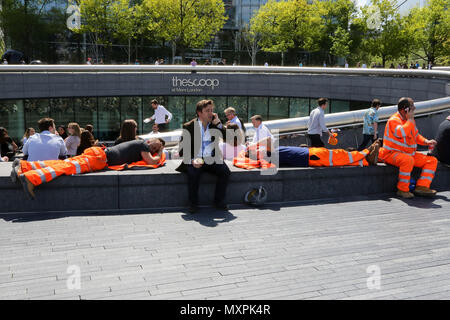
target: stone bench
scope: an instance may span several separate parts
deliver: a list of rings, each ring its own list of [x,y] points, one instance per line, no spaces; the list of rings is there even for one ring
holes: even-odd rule
[[[35,189],[36,200],[28,200],[20,185],[13,184],[10,179],[11,163],[0,163],[0,175],[1,213],[29,212],[70,211],[123,212],[138,210],[143,211],[151,209],[185,207],[188,201],[186,175],[174,171],[181,160],[169,160],[163,168],[146,170],[106,171],[70,176],[62,176],[49,183],[40,186]],[[263,186],[268,190],[268,202],[282,202],[312,200],[395,192],[398,172],[397,168],[380,164],[375,167],[294,168],[281,168],[276,175],[262,175],[260,170],[246,170],[234,167],[228,162],[232,174],[227,191],[227,204],[242,204],[245,192],[254,187]],[[200,205],[208,205],[212,204],[215,182],[215,177],[205,174],[201,177],[200,197]],[[432,187],[439,191],[450,190],[450,168],[439,164]],[[420,170],[414,169],[413,176],[418,176]]]

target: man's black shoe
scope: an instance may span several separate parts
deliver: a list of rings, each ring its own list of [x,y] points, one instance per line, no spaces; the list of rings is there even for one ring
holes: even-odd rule
[[[221,210],[228,211],[229,209],[228,205],[224,203],[216,203],[215,206],[216,208]]]

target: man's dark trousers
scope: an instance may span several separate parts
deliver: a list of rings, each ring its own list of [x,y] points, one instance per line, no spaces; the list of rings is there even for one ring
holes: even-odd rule
[[[199,183],[201,174],[205,171],[217,176],[216,186],[215,193],[214,201],[216,205],[220,205],[224,203],[228,181],[231,173],[228,167],[225,163],[219,164],[214,163],[209,165],[205,163],[199,168],[195,168],[192,164],[186,165],[188,178],[188,186],[189,200],[191,205],[198,205],[198,195]]]
[[[325,146],[319,134],[308,134],[308,136],[311,141],[311,147],[323,147]]]

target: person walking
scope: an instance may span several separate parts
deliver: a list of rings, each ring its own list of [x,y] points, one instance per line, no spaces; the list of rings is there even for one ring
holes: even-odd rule
[[[154,114],[152,117],[144,119],[144,123],[150,123],[153,119],[157,125],[158,123],[159,131],[163,132],[167,131],[169,122],[170,122],[173,116],[165,107],[159,104],[158,100],[155,99],[151,101],[151,105],[154,110]]]
[[[308,136],[311,142],[311,147],[323,147],[325,146],[322,140],[321,141],[322,132],[326,132],[331,133],[325,125],[324,112],[328,105],[328,98],[318,98],[318,107],[313,110],[310,115],[308,123]]]
[[[371,107],[366,111],[364,116],[363,131],[363,140],[357,149],[359,151],[364,150],[367,145],[369,141],[374,142],[378,137],[378,121],[379,123],[378,114],[378,110],[381,106],[381,101],[378,99],[373,99],[371,103]]]

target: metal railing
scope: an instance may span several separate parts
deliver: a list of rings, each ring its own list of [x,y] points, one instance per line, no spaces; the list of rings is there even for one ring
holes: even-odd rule
[[[450,71],[445,70],[398,69],[340,68],[328,67],[330,68],[316,67],[294,67],[234,66],[203,66],[175,65],[0,65],[0,72],[70,72],[74,73],[83,72],[152,72],[191,73],[194,71],[198,73],[273,73],[300,74],[321,74],[330,75],[334,74],[380,76],[416,77],[421,78],[441,78],[450,79]]]
[[[271,131],[276,131],[276,136],[280,136],[297,133],[301,133],[307,131],[309,116],[303,117],[285,119],[268,121],[263,122]],[[325,121],[328,128],[342,128],[350,126],[362,125],[365,109],[361,110],[328,114],[325,115]],[[419,102],[415,103],[416,110],[415,115],[419,117],[448,110],[450,110],[450,97],[446,97],[437,99]],[[178,143],[181,136],[181,128],[175,131],[153,135],[140,135],[140,138],[145,139],[159,137],[165,140],[168,147],[173,146]],[[378,114],[380,122],[387,121],[389,117],[397,111],[397,105],[383,107],[378,110]],[[247,136],[253,136],[254,130],[252,123],[246,123]]]

